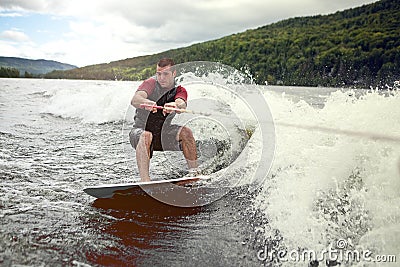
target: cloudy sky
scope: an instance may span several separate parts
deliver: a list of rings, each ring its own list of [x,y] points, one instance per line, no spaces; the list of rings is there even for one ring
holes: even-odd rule
[[[288,18],[309,15],[326,14],[374,2],[377,0],[233,0],[110,0],[0,0],[0,56],[10,56],[34,59],[48,59],[81,66],[107,62],[159,52],[221,37]]]

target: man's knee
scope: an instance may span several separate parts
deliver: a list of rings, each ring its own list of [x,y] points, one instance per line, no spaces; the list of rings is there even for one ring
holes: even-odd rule
[[[148,131],[144,131],[140,136],[139,141],[139,143],[141,143],[145,145],[146,147],[150,147],[151,143],[152,143],[153,135],[152,133]]]
[[[185,126],[184,126],[180,129],[179,134],[179,140],[190,140],[194,139],[193,134],[190,128],[189,128]]]

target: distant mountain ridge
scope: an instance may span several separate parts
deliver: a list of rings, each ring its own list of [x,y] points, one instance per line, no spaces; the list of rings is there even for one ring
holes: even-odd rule
[[[14,68],[19,70],[21,76],[23,76],[25,72],[35,75],[39,75],[48,73],[57,70],[69,70],[77,68],[77,66],[72,65],[51,60],[47,60],[43,59],[33,60],[24,58],[12,57],[8,57],[0,56],[0,67],[7,68]]]
[[[136,57],[107,63],[88,66],[66,71],[55,71],[47,74],[45,78],[124,80],[142,80],[154,75],[156,62],[162,57],[171,57],[178,63],[194,61],[208,61],[219,62],[233,67],[240,70],[244,69],[249,72],[258,84],[337,87],[349,87],[364,88],[377,87],[384,88],[400,79],[400,0],[382,0],[373,3],[327,15],[322,15],[292,18],[218,39],[196,44],[186,47],[174,49],[151,55]]]

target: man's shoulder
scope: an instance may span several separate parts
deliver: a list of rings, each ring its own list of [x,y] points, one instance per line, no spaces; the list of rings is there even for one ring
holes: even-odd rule
[[[144,80],[142,84],[147,84],[145,85],[154,86],[154,88],[156,84],[156,80],[155,77],[151,77],[149,78],[145,80]]]
[[[150,77],[142,82],[142,84],[138,87],[137,91],[146,91],[149,95],[153,91],[156,85],[156,79],[154,77]]]
[[[182,87],[184,86],[178,85],[176,88],[178,93],[180,91],[185,91],[186,93],[186,88]]]

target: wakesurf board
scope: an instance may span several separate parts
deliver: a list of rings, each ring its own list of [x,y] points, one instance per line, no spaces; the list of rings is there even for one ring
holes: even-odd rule
[[[106,184],[84,188],[83,191],[88,194],[96,198],[112,198],[115,194],[124,195],[129,195],[133,196],[138,195],[142,196],[147,194],[146,192],[156,191],[159,192],[163,190],[172,190],[176,185],[183,186],[188,186],[193,185],[197,182],[203,180],[207,180],[210,178],[207,176],[198,176],[196,177],[185,177],[172,179],[162,180],[157,180],[146,182],[123,183],[119,184]]]

